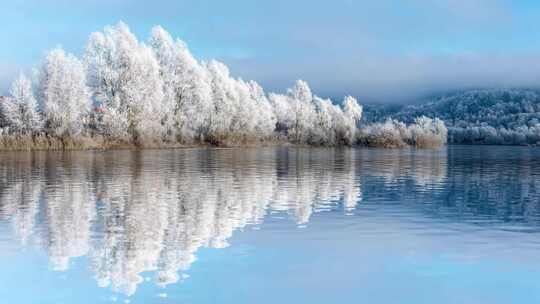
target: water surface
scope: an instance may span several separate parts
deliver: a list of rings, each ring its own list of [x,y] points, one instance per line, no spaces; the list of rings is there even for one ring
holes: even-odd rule
[[[523,147],[484,147],[452,146],[439,150],[318,149],[271,148],[249,149],[203,149],[140,151],[0,153],[0,303],[404,303],[536,303],[540,299],[540,149]]]

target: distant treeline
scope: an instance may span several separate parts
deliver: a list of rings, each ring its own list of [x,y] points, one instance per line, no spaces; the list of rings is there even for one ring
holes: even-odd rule
[[[540,90],[509,89],[507,90],[474,90],[437,97],[418,105],[385,106],[377,105],[365,107],[365,115],[371,123],[392,118],[408,123],[412,122],[412,118],[424,115],[432,117],[440,117],[448,128],[448,139],[449,143],[464,144],[524,145],[540,145]]]
[[[256,82],[233,78],[224,64],[216,61],[201,62],[194,58],[183,42],[175,39],[161,27],[154,27],[147,42],[140,42],[123,22],[90,35],[83,58],[79,58],[59,48],[51,51],[31,78],[21,74],[14,82],[9,96],[0,99],[0,150],[107,148],[123,146],[144,147],[160,147],[197,144],[226,145],[273,143],[289,143],[307,145],[337,146],[362,144],[373,146],[397,147],[408,145],[423,147],[439,146],[446,142],[446,128],[441,120],[421,117],[407,125],[394,121],[359,128],[363,110],[355,98],[348,96],[340,104],[315,96],[306,82],[300,80],[284,94],[266,93]]]

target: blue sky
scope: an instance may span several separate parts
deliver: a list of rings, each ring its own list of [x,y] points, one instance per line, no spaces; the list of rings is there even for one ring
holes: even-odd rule
[[[195,55],[201,59],[217,58],[228,64],[235,76],[259,81],[268,90],[282,91],[296,79],[301,78],[309,81],[315,92],[324,96],[339,96],[350,93],[366,101],[383,101],[406,100],[435,91],[472,87],[522,86],[536,87],[540,82],[540,2],[531,0],[510,1],[506,0],[381,0],[287,1],[283,0],[261,1],[155,0],[151,1],[117,0],[72,1],[64,0],[7,0],[0,3],[3,21],[0,30],[3,44],[0,50],[0,92],[4,92],[18,70],[26,70],[39,63],[46,51],[59,45],[76,54],[81,54],[89,34],[121,20],[127,23],[140,39],[146,39],[152,25],[160,24],[174,35],[186,41]]]

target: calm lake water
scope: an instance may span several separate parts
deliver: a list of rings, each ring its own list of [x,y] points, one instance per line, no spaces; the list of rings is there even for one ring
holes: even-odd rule
[[[250,149],[207,149],[89,152],[0,153],[0,303],[46,304],[53,303],[385,303],[487,303],[540,303],[540,149],[524,147],[482,147],[452,146],[439,150],[315,149],[272,148]]]

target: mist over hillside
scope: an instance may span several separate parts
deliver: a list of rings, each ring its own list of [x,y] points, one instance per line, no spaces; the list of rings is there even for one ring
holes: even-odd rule
[[[470,90],[452,93],[442,94],[425,99],[423,103],[408,105],[365,105],[364,123],[382,122],[388,119],[395,119],[407,123],[420,116],[437,117],[444,121],[449,130],[449,139],[450,143],[483,144],[529,145],[540,145],[540,90],[532,89],[485,89],[483,90]]]

